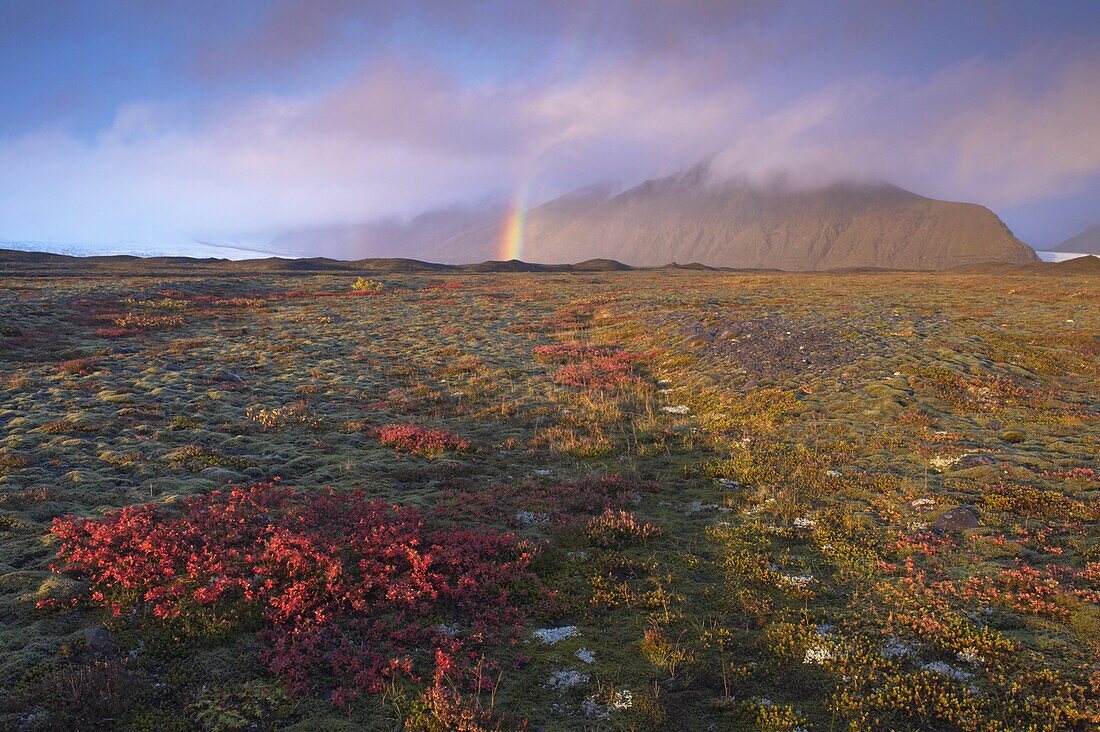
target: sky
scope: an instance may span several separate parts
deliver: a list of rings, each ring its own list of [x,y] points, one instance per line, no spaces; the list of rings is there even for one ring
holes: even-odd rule
[[[628,185],[710,161],[716,176],[766,178],[779,175],[808,186],[848,178],[885,180],[930,197],[989,205],[1023,241],[1043,249],[1100,222],[1100,1],[935,0],[684,0],[352,2],[348,0],[0,1],[0,241],[82,242],[113,249],[121,243],[154,244],[187,254],[197,242],[258,247],[285,230],[412,216],[435,208],[511,200],[519,190],[534,203],[598,181]]]

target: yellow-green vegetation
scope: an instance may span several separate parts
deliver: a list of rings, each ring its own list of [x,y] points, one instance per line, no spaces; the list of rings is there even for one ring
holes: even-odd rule
[[[352,284],[352,290],[357,292],[370,293],[378,293],[382,291],[384,286],[381,281],[370,279],[363,277],[357,277]]]
[[[1088,730],[1100,723],[1100,536],[1100,394],[1100,290],[1082,277],[891,274],[787,275],[677,271],[574,274],[385,273],[385,281],[327,273],[3,278],[0,304],[0,729],[234,730],[239,729],[541,729],[886,730]],[[364,491],[371,497],[420,510],[433,525],[515,532],[552,599],[525,618],[518,641],[469,660],[477,681],[409,680],[348,697],[323,676],[294,689],[266,659],[268,621],[248,602],[159,619],[136,599],[115,617],[89,594],[89,577],[49,569],[59,547],[50,524],[58,516],[98,517],[122,507],[156,502],[170,516],[188,496],[275,479],[304,493]]]

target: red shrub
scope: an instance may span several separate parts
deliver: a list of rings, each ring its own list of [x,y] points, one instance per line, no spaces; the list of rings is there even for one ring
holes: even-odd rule
[[[616,351],[615,347],[578,343],[563,343],[535,347],[534,352],[535,359],[540,362],[564,363],[569,361],[599,357],[605,357],[613,355]]]
[[[78,376],[86,376],[95,372],[98,368],[98,364],[93,358],[82,358],[63,361],[57,365],[57,373]]]
[[[449,431],[433,429],[407,424],[390,424],[378,429],[378,434],[381,444],[391,446],[400,451],[428,456],[439,455],[449,449],[466,450],[471,446],[468,441]]]
[[[615,389],[628,385],[636,380],[635,373],[639,364],[647,358],[646,354],[622,351],[616,346],[579,343],[564,343],[535,347],[534,354],[536,361],[562,364],[552,378],[557,383],[595,391]]]
[[[555,374],[553,378],[556,383],[596,391],[614,389],[627,385],[635,380],[634,372],[636,365],[642,358],[639,354],[627,353],[620,353],[613,356],[597,357],[564,365]]]
[[[99,337],[110,338],[116,338],[132,336],[138,333],[139,331],[135,329],[116,327],[105,327],[96,329],[95,335]]]
[[[178,515],[152,504],[124,508],[97,520],[70,517],[55,519],[51,530],[60,541],[56,571],[71,571],[90,580],[91,600],[119,614],[148,609],[161,622],[200,611],[231,621],[257,610],[265,621],[263,662],[299,693],[326,683],[342,701],[362,690],[378,693],[392,678],[414,681],[470,678],[470,668],[485,645],[512,640],[528,613],[548,596],[528,568],[531,552],[512,535],[429,525],[416,509],[387,505],[362,493],[309,495],[269,483],[191,498]]]
[[[607,508],[600,514],[591,518],[585,528],[585,534],[593,544],[606,548],[619,547],[646,541],[651,537],[660,533],[659,527],[639,520],[632,512]]]

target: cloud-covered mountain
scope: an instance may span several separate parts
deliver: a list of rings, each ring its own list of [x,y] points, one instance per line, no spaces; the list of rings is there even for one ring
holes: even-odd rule
[[[1067,239],[1056,246],[1049,249],[1049,251],[1070,253],[1091,254],[1100,255],[1100,225],[1094,225],[1088,227],[1078,235]]]
[[[858,267],[941,269],[985,261],[1020,263],[1037,261],[1034,252],[1015,237],[994,213],[979,205],[933,200],[888,184],[845,182],[809,189],[778,182],[762,184],[742,180],[713,183],[702,165],[687,172],[652,180],[617,194],[605,188],[588,187],[533,208],[526,217],[521,258],[532,262],[563,263],[604,257],[639,266],[656,266],[675,262],[746,268],[776,268],[795,271]],[[348,258],[389,254],[441,262],[464,263],[501,258],[502,219],[467,227],[475,218],[466,210],[453,210],[450,215],[432,215],[429,228],[421,216],[403,227],[395,224],[392,243],[409,246],[397,253],[373,238],[365,249],[347,253]],[[347,241],[366,229],[376,234],[377,229],[359,227],[353,230],[299,235],[298,246],[316,251],[327,246],[324,240]],[[420,235],[430,228],[431,237]]]

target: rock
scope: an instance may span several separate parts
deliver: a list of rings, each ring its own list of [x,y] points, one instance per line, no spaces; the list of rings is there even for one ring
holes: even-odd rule
[[[519,510],[515,517],[516,522],[525,526],[530,526],[542,524],[547,524],[551,521],[549,514],[543,513],[537,513],[524,510]]]
[[[216,381],[227,382],[237,384],[245,384],[244,379],[235,373],[229,370],[223,369],[218,372],[214,377]]]
[[[992,456],[983,454],[966,455],[961,457],[954,463],[954,467],[961,469],[967,469],[977,467],[996,465],[996,460]]]
[[[115,642],[108,631],[101,626],[97,625],[87,629],[85,632],[85,642],[88,647],[96,652],[109,655],[115,653],[117,649]]]
[[[1023,442],[1026,438],[1023,432],[1016,430],[1009,430],[1001,433],[1001,439],[1007,442],[1015,444]]]
[[[932,524],[933,531],[940,533],[960,532],[980,526],[976,507],[970,506],[960,506],[949,510],[939,516]]]
[[[545,644],[549,645],[553,645],[563,640],[581,635],[575,625],[539,629],[534,631],[534,636]]]
[[[696,348],[713,342],[714,338],[710,333],[695,333],[682,340],[679,344],[681,348]]]
[[[563,690],[586,684],[589,680],[589,676],[573,669],[553,671],[546,685],[557,690]]]
[[[215,466],[211,466],[200,471],[198,475],[202,478],[218,483],[236,482],[241,481],[244,477],[243,475],[234,471]]]

